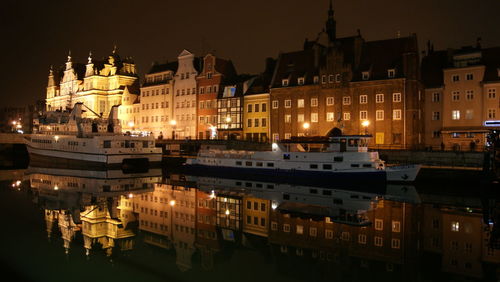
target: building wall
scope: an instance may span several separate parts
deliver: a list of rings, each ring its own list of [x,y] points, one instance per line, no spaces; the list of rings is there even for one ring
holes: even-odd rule
[[[441,133],[444,112],[443,111],[443,88],[430,88],[424,90],[425,99],[424,114],[425,134],[424,143],[426,147],[431,147],[434,149],[441,149],[441,144],[443,141]]]
[[[264,237],[268,236],[270,204],[270,200],[263,199],[252,197],[243,197],[243,232],[244,232]]]
[[[175,74],[174,79],[173,114],[174,118],[176,121],[176,126],[175,131],[178,138],[196,138],[197,113],[196,111],[197,99],[196,94],[197,88],[196,81],[196,77],[198,73],[194,66],[194,55],[185,49],[178,57],[178,68]]]
[[[196,78],[198,90],[197,92],[198,102],[197,125],[197,138],[202,139],[207,139],[211,138],[213,128],[217,126],[217,94],[220,89],[223,76],[222,74],[216,71],[215,67],[216,61],[216,57],[208,53],[204,58],[203,70]]]
[[[243,123],[243,135],[246,140],[250,140],[262,142],[267,142],[269,139],[270,117],[270,107],[269,93],[262,93],[264,94],[250,95],[245,95],[244,98],[243,110],[244,114]]]

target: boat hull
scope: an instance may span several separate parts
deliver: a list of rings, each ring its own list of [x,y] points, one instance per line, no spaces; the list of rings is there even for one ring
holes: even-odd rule
[[[219,166],[209,166],[197,164],[187,164],[183,166],[183,173],[193,175],[222,177],[236,179],[263,181],[270,181],[280,183],[292,183],[298,185],[315,185],[327,188],[354,187],[371,187],[378,192],[381,186],[385,186],[386,180],[386,174],[384,170],[362,171],[340,172],[326,172],[295,170],[257,168],[246,168]]]
[[[406,165],[404,166],[396,166],[386,167],[387,179],[387,181],[392,182],[411,182],[415,181],[418,174],[421,168],[421,165]]]
[[[30,158],[30,164],[38,164],[42,165],[47,164],[59,164],[65,167],[95,169],[119,169],[136,165],[137,166],[153,166],[161,164],[162,156],[161,154],[118,154],[114,155],[108,154],[97,154],[56,150],[34,148],[30,146],[27,146]]]

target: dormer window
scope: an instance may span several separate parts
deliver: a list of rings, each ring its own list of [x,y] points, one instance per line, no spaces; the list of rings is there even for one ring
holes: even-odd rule
[[[362,80],[368,80],[370,77],[370,73],[369,71],[365,71],[363,72],[362,73]]]
[[[395,76],[395,69],[388,69],[388,78],[394,78]]]
[[[212,78],[212,74],[213,73],[209,72],[207,74],[207,79],[211,79]]]
[[[318,84],[319,82],[319,76],[314,76],[313,78],[313,82],[314,84]]]
[[[287,86],[289,85],[289,80],[287,79],[282,79],[282,86],[286,87]]]
[[[298,80],[298,85],[304,85],[304,77],[299,77]]]

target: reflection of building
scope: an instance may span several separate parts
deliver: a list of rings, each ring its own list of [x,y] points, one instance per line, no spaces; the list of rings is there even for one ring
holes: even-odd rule
[[[198,108],[197,117],[198,119],[197,134],[198,139],[208,139],[215,138],[217,126],[217,97],[219,92],[223,91],[224,87],[223,86],[226,81],[233,79],[236,74],[236,71],[231,61],[218,58],[211,54],[207,54],[204,58],[203,69],[196,78],[198,90],[197,92],[198,102]]]
[[[499,98],[500,92],[500,62],[499,57],[500,47],[488,48],[481,48],[479,40],[476,47],[467,47],[457,50],[449,49],[445,51],[435,51],[429,46],[427,57],[423,57],[422,66],[423,82],[425,86],[425,120],[426,124],[425,143],[438,148],[444,143],[446,149],[465,150],[481,149],[485,145],[488,128],[484,126],[484,121],[500,120]]]
[[[490,225],[483,223],[484,217],[481,208],[482,204],[481,199],[473,197],[424,195],[423,198],[426,203],[423,207],[423,232],[422,234],[424,251],[441,255],[441,269],[436,269],[451,273],[458,274],[469,277],[482,278],[484,277],[487,264],[498,265],[500,262],[500,249],[494,249],[489,245]]]
[[[244,232],[264,237],[268,237],[269,221],[269,215],[271,207],[271,203],[270,200],[247,196],[243,197],[243,216],[243,232]]]
[[[225,192],[221,193],[218,193],[216,199],[216,224],[221,230],[223,239],[227,241],[236,242],[240,240],[239,236],[242,230],[242,195],[238,193],[232,192]]]
[[[47,89],[46,104],[48,110],[54,110],[72,108],[75,103],[82,102],[90,109],[97,114],[107,114],[113,105],[118,105],[122,104],[122,95],[126,88],[138,90],[138,77],[135,65],[132,59],[128,58],[122,59],[118,54],[115,49],[107,58],[101,61],[94,61],[90,53],[87,64],[73,63],[71,55],[69,55],[64,69],[60,71],[58,69],[50,70]],[[90,110],[83,114],[86,116],[96,117]]]
[[[197,189],[196,204],[196,247],[199,249],[201,257],[201,263],[204,270],[214,269],[214,254],[219,251],[218,235],[216,225],[216,216],[217,218],[216,206],[215,193],[208,193],[198,190]]]

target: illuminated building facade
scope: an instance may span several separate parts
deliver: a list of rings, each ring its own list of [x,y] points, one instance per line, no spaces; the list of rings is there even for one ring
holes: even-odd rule
[[[170,135],[173,130],[173,126],[170,122],[173,116],[173,91],[174,86],[173,82],[174,74],[178,66],[178,62],[170,62],[172,63],[158,64],[154,64],[151,68],[149,72],[145,77],[145,81],[141,87],[140,108],[140,116],[138,119],[141,131],[150,132],[157,138],[165,137],[170,138]]]
[[[330,7],[325,32],[321,33],[315,41],[305,41],[303,50],[280,54],[270,88],[270,104],[271,134],[273,140],[288,139],[294,136],[325,136],[335,128],[341,129],[344,134],[373,134],[375,141],[371,144],[380,148],[407,148],[419,145],[422,137],[421,118],[422,105],[420,97],[419,68],[419,61],[416,35],[379,41],[365,41],[361,34],[350,37],[336,38],[332,7]]]
[[[178,56],[178,66],[174,76],[174,88],[172,105],[173,109],[173,115],[176,122],[175,133],[176,137],[183,139],[186,138],[196,138],[197,115],[197,97],[196,93],[197,91],[196,78],[201,68],[202,61],[198,58],[195,58],[194,54],[184,49]]]
[[[485,126],[485,122],[500,120],[499,96],[500,86],[500,47],[482,48],[479,40],[476,47],[466,47],[457,50],[449,49],[445,51],[435,51],[428,46],[427,56],[423,57],[422,66],[423,82],[425,86],[425,144],[431,147],[449,150],[483,150],[486,140],[486,135],[489,131],[490,127]],[[498,124],[493,128],[499,128]]]
[[[128,57],[124,59],[119,56],[115,48],[108,58],[100,61],[94,61],[90,53],[87,64],[73,63],[71,55],[68,55],[67,61],[64,68],[53,70],[51,66],[49,75],[46,96],[46,109],[50,111],[57,110],[64,110],[67,108],[72,108],[75,103],[82,102],[89,110],[84,113],[84,117],[95,117],[100,114],[107,115],[113,105],[122,105],[122,96],[126,88],[131,93],[138,94],[138,76],[134,61]]]

